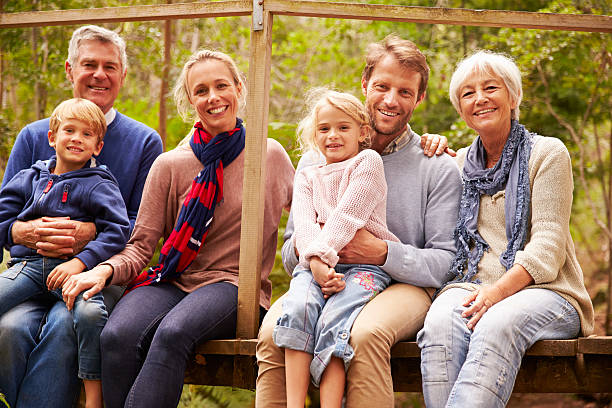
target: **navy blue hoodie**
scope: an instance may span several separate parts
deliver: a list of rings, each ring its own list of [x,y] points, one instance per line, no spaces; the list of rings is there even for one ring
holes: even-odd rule
[[[51,174],[51,170],[55,167],[56,160],[54,155],[50,160],[36,162],[31,168],[19,171],[0,191],[0,245],[10,250],[11,257],[37,256],[36,251],[21,245],[14,244],[10,235],[12,224],[17,220],[26,221],[46,216],[54,217],[61,216],[68,216],[73,220],[96,223],[97,237],[88,243],[76,256],[90,269],[123,249],[129,237],[130,225],[125,205],[115,178],[105,166],[96,166],[93,158],[83,168],[58,175]],[[3,257],[0,250],[0,262]]]

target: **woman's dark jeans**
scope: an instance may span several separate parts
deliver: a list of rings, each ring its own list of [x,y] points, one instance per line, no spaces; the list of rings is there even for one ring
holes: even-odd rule
[[[181,395],[186,365],[198,342],[211,339],[232,338],[236,335],[237,286],[226,282],[218,282],[200,288],[187,294],[168,282],[137,288],[122,298],[116,306],[101,335],[102,363],[102,380],[104,400],[107,408],[132,407],[177,407]]]

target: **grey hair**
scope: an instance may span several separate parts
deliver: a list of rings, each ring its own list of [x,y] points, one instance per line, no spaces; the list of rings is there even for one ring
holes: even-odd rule
[[[223,62],[228,68],[232,76],[234,83],[238,90],[239,108],[242,109],[246,104],[246,87],[242,75],[233,59],[228,55],[223,52],[203,49],[192,54],[184,65],[175,85],[173,94],[179,115],[187,122],[196,118],[196,114],[194,109],[190,102],[189,95],[189,91],[187,81],[187,76],[189,71],[196,63],[208,60],[217,60]]]
[[[87,25],[75,30],[69,43],[67,62],[73,67],[76,65],[79,55],[79,46],[81,41],[86,40],[95,40],[115,45],[118,49],[123,73],[126,73],[128,62],[126,52],[126,43],[116,32],[94,25]]]
[[[523,97],[521,74],[519,69],[514,61],[510,58],[498,53],[484,50],[480,50],[460,62],[452,75],[449,87],[449,93],[450,99],[455,109],[460,113],[460,106],[459,102],[461,87],[470,75],[476,72],[483,72],[497,76],[501,78],[508,91],[511,100],[516,102],[516,106],[511,112],[511,119],[519,120],[519,107]]]

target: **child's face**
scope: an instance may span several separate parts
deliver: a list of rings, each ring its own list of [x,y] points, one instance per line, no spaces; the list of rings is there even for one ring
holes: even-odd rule
[[[345,113],[338,109],[328,104],[326,104],[318,110],[317,117],[315,140],[318,148],[325,157],[327,164],[339,162],[349,159],[358,154],[359,150],[359,143],[365,139],[366,135],[366,129]]]
[[[94,155],[98,155],[103,147],[103,142],[99,140],[99,136],[86,122],[76,119],[67,119],[61,123],[56,133],[49,131],[48,136],[50,146],[56,150],[57,161],[55,174],[60,174],[69,171],[79,169]]]

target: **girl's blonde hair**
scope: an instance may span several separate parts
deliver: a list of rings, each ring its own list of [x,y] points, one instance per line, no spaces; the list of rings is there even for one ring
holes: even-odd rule
[[[242,75],[233,59],[228,55],[222,52],[204,49],[193,53],[184,65],[174,89],[174,98],[179,115],[186,121],[191,121],[197,119],[197,115],[193,107],[190,102],[189,95],[189,91],[187,81],[187,75],[189,71],[196,63],[209,60],[217,60],[222,62],[226,65],[230,72],[234,83],[238,91],[238,98],[241,109],[245,104],[246,98],[246,87]]]
[[[95,104],[88,100],[80,98],[73,98],[62,102],[57,106],[51,114],[49,127],[52,134],[57,134],[62,122],[68,120],[79,120],[85,122],[97,136],[98,142],[102,142],[107,129],[106,119],[100,108]]]
[[[359,142],[360,150],[369,148],[371,144],[370,132],[369,117],[365,108],[358,98],[348,93],[338,92],[324,87],[311,89],[306,96],[307,115],[299,122],[297,129],[297,134],[299,147],[302,152],[310,150],[319,151],[318,147],[315,140],[317,124],[317,115],[320,109],[325,105],[330,105],[346,114],[358,124],[360,128],[366,127],[367,135],[363,142]]]

